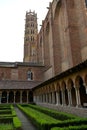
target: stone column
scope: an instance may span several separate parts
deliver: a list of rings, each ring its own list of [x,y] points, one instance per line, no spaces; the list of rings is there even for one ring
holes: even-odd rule
[[[60,105],[60,96],[59,92],[56,92],[56,105]]]
[[[27,104],[29,102],[28,97],[29,97],[28,93],[29,94],[27,90]]]
[[[7,102],[8,104],[9,92],[9,91],[7,91]]]
[[[46,94],[46,103],[48,103],[48,94]]]
[[[16,92],[14,90],[14,105],[15,103],[15,94]]]
[[[66,105],[65,100],[65,90],[63,90],[61,91],[62,95],[62,104],[63,106]]]
[[[75,86],[76,96],[76,100],[77,104],[76,107],[81,107],[81,103],[80,96],[79,88],[76,88]]]
[[[37,96],[34,95],[34,102],[37,102]]]
[[[52,104],[55,104],[55,96],[53,91],[52,94]]]
[[[68,89],[68,98],[69,104],[67,105],[72,106],[72,100],[71,89]]]
[[[1,104],[2,92],[0,90],[0,104]]]
[[[39,101],[39,96],[37,94],[37,104]]]
[[[22,103],[22,89],[20,92],[20,103]]]
[[[34,103],[35,101],[35,94],[34,96]]]
[[[52,103],[51,93],[49,93],[49,103]]]

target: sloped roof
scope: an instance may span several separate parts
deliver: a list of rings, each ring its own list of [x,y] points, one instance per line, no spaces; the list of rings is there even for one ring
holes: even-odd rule
[[[8,89],[12,90],[16,90],[15,89],[17,90],[18,89],[31,89],[40,84],[42,82],[34,81],[21,81],[7,80],[1,80],[0,83],[0,90],[10,90]]]
[[[27,62],[0,62],[0,67],[13,67],[11,68],[20,66],[31,67],[45,67],[43,65],[39,63]]]

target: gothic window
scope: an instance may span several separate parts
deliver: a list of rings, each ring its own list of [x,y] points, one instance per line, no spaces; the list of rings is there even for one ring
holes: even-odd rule
[[[33,80],[33,74],[30,69],[27,73],[27,79],[29,80]]]
[[[85,0],[86,8],[87,6],[87,0]]]

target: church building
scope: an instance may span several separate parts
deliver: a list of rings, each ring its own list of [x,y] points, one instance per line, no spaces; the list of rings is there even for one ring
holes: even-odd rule
[[[24,43],[24,53],[23,62],[0,62],[0,103],[27,103],[34,102],[41,105],[56,106],[62,108],[66,106],[77,108],[87,106],[87,0],[54,0],[49,3],[48,11],[46,16],[42,23],[40,31],[38,32],[37,14],[33,11],[26,12],[25,24]]]

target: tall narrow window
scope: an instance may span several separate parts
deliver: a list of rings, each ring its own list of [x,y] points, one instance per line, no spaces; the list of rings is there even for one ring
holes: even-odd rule
[[[27,79],[29,80],[33,80],[33,74],[30,69],[27,73]]]

